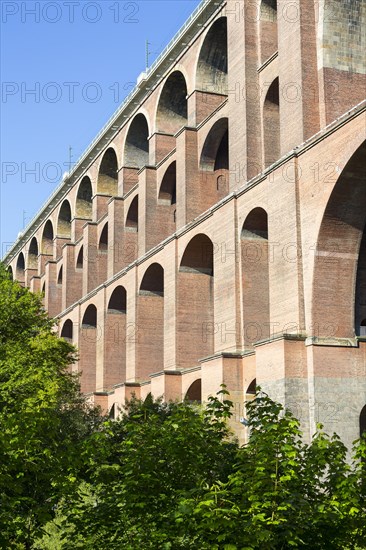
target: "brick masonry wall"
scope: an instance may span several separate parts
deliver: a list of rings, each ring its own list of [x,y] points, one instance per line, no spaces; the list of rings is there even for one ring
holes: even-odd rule
[[[246,436],[237,417],[243,413],[249,384],[255,379],[273,396],[291,407],[300,416],[308,438],[319,419],[350,441],[357,436],[357,413],[366,401],[364,384],[365,344],[355,338],[354,311],[358,256],[365,220],[366,204],[363,166],[356,155],[365,137],[366,122],[363,110],[344,114],[364,97],[365,75],[361,65],[359,24],[363,22],[365,2],[333,2],[337,21],[324,21],[325,2],[294,2],[278,1],[276,21],[271,13],[260,15],[259,3],[230,0],[193,37],[181,55],[161,77],[153,89],[67,193],[72,218],[59,224],[62,200],[33,234],[38,244],[38,258],[30,257],[30,238],[23,248],[25,271],[17,257],[10,264],[17,277],[35,291],[45,287],[45,306],[52,316],[60,316],[60,332],[66,319],[73,321],[73,340],[79,348],[82,390],[93,394],[107,409],[134,393],[144,398],[150,390],[168,399],[183,398],[193,383],[201,378],[203,401],[225,381],[236,405],[233,427],[243,442]],[[170,120],[169,99],[161,94],[171,75],[179,71],[185,81],[187,116],[179,129],[176,115]],[[204,57],[212,24],[216,19],[224,37],[225,20],[226,16],[227,36],[227,76],[222,71],[222,44],[213,48],[220,56],[220,72]],[[268,239],[242,236],[243,225],[252,211],[261,207],[268,215]],[[154,262],[163,268],[164,292],[160,295],[139,290],[145,273]],[[228,124],[229,168],[214,167],[219,144],[214,136]],[[164,177],[174,161],[176,165],[176,204],[158,196]],[[107,312],[110,295],[119,284],[127,291],[127,312]],[[195,251],[188,266],[181,264],[193,238],[205,235],[206,249]],[[211,242],[213,273],[200,272],[199,257],[207,253],[207,242]],[[267,91],[278,76],[279,102],[275,110],[265,102]],[[97,327],[82,328],[83,315],[90,304],[97,308]],[[134,144],[136,159],[131,158],[131,135],[138,127],[145,128],[139,137],[148,154]],[[89,177],[92,196],[80,203],[79,185]],[[113,178],[104,156],[110,146],[115,151]],[[338,36],[346,21],[352,22],[346,41]],[[98,248],[106,222],[108,226],[107,247]],[[330,404],[340,403],[335,422]],[[343,115],[343,119],[325,130],[326,125]],[[346,402],[352,400],[352,413],[347,415]],[[248,256],[249,245],[255,244],[255,255]],[[82,248],[83,266],[76,265]],[[337,253],[329,259],[324,253],[330,250]],[[57,283],[62,265],[62,284]],[[109,389],[108,398],[100,394]]]

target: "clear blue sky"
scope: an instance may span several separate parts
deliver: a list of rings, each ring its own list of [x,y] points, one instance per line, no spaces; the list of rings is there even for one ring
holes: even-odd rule
[[[74,161],[78,158],[135,84],[137,76],[145,69],[145,40],[150,40],[150,65],[199,3],[199,0],[98,0],[11,1],[1,0],[1,72],[2,86],[1,109],[1,153],[0,236],[2,256],[59,183],[62,172],[67,171],[70,145]]]

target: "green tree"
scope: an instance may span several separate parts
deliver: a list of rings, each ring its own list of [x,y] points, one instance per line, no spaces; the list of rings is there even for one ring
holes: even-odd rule
[[[99,412],[87,405],[79,390],[78,378],[71,374],[68,368],[76,359],[76,349],[66,341],[57,337],[54,330],[55,322],[47,317],[42,305],[42,297],[31,292],[10,279],[4,267],[0,263],[0,546],[6,548],[30,548],[42,526],[53,517],[55,504],[76,480],[76,474],[83,467],[80,455],[80,446],[87,436],[93,432],[100,421]]]
[[[211,399],[205,409],[185,403],[163,403],[148,397],[144,402],[132,400],[120,420],[107,424],[89,443],[89,461],[90,483],[88,487],[83,483],[76,499],[63,501],[63,512],[66,516],[65,529],[70,528],[70,523],[75,526],[73,537],[62,548],[115,548],[134,549],[181,548],[192,547],[191,535],[187,540],[188,527],[176,523],[176,512],[182,496],[191,495],[203,482],[211,484],[218,480],[227,481],[238,446],[236,442],[230,439],[226,421],[231,405],[230,401],[216,397]],[[226,392],[222,390],[219,395],[224,397]]]
[[[295,548],[311,550],[347,550],[366,547],[364,519],[366,515],[365,496],[365,467],[366,449],[364,440],[356,443],[351,464],[347,458],[347,450],[336,435],[330,438],[319,429],[310,444],[304,444],[297,419],[279,404],[272,401],[267,395],[260,393],[248,406],[250,437],[248,444],[239,449],[234,469],[226,484],[218,481],[195,496],[182,502],[180,516],[181,521],[190,520],[192,532],[199,533],[197,548],[233,550],[285,550]]]
[[[228,432],[226,421],[230,414],[231,402],[224,398],[227,392],[223,389],[216,398],[210,398],[206,407],[198,408],[186,403],[163,403],[148,397],[145,402],[133,400],[118,422],[108,422],[85,443],[83,453],[85,469],[78,488],[59,503],[57,520],[47,526],[48,533],[35,548],[44,550],[99,549],[150,550],[289,550],[295,548],[307,550],[360,550],[365,548],[366,479],[365,462],[365,441],[360,441],[354,446],[353,461],[348,460],[346,449],[336,435],[329,437],[320,428],[309,445],[304,443],[298,420],[263,393],[258,393],[254,401],[248,405],[250,441],[240,449]]]

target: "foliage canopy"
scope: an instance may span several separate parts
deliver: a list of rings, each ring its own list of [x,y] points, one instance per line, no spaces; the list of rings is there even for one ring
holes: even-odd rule
[[[203,407],[187,403],[164,403],[149,396],[144,402],[134,398],[116,421],[107,421],[98,411],[87,404],[79,389],[78,379],[68,368],[76,359],[76,349],[54,333],[55,322],[48,318],[42,307],[42,298],[10,280],[4,268],[0,267],[0,548],[62,550],[86,549],[167,550],[353,550],[366,548],[366,447],[364,438],[356,442],[350,458],[345,447],[336,435],[327,436],[320,425],[310,444],[304,443],[298,419],[258,389],[255,399],[246,405],[250,436],[248,443],[241,448],[229,430],[227,422],[233,406],[224,387]]]

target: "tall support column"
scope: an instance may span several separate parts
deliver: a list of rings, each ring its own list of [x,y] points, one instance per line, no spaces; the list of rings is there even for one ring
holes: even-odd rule
[[[197,134],[196,130],[186,128],[177,135],[177,200],[176,223],[177,229],[184,226],[198,215],[201,211],[200,207],[201,199],[200,179],[198,169],[197,144]]]
[[[108,278],[110,278],[124,267],[123,263],[124,223],[124,202],[122,198],[116,197],[110,201],[108,208],[108,235],[109,239],[108,262]]]
[[[281,150],[281,156],[300,144],[320,129],[319,110],[318,83],[317,74],[315,17],[314,4],[313,0],[296,0],[292,3],[285,0],[278,0],[277,8],[278,26],[279,72],[280,106]]]
[[[236,1],[230,0],[226,6],[227,18],[228,40],[228,96],[229,128],[229,150],[230,178],[229,187],[231,191],[240,186],[247,178],[247,129],[246,125],[247,109],[245,94],[246,50],[245,39],[244,0],[240,0]]]
[[[98,277],[97,262],[98,258],[97,251],[97,223],[88,223],[84,228],[83,238],[84,256],[83,279],[83,295],[87,294],[97,286]]]
[[[156,223],[157,191],[156,188],[156,168],[147,167],[140,173],[139,184],[139,212],[138,235],[138,248],[140,256],[144,254],[160,241],[159,236],[160,227]]]

